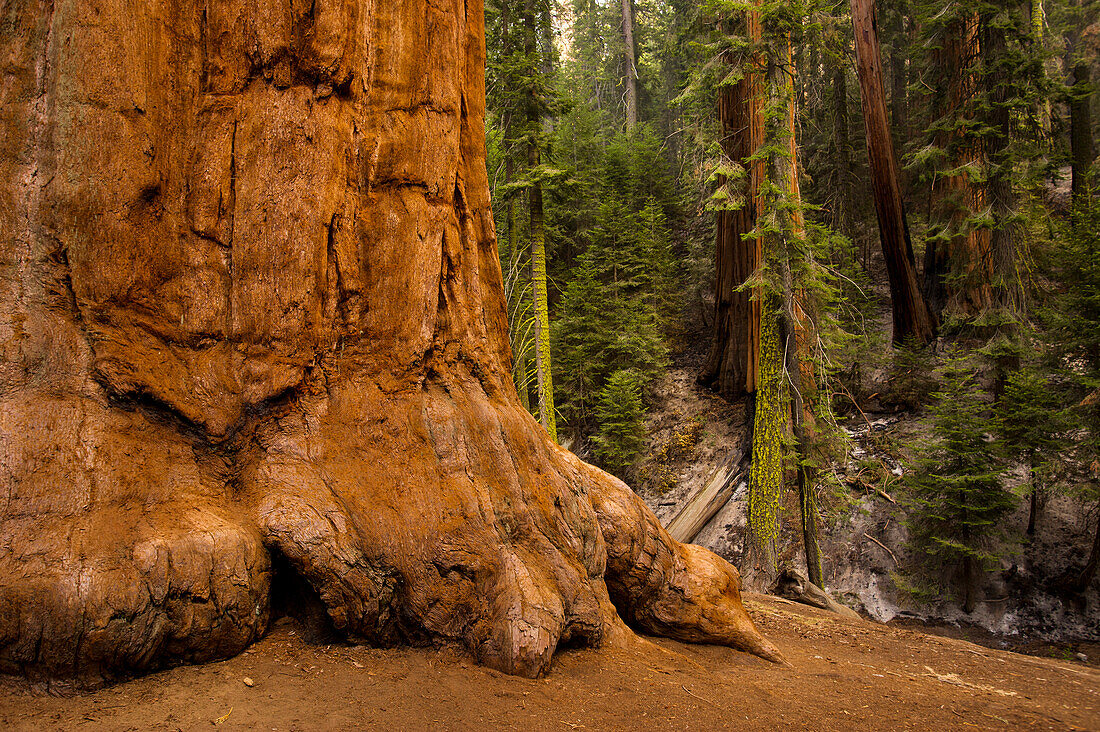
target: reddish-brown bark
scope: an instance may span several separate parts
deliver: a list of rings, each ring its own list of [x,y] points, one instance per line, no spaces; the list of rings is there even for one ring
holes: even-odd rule
[[[719,211],[717,220],[714,341],[698,380],[729,399],[755,392],[760,335],[759,330],[760,304],[750,291],[737,289],[754,274],[762,259],[759,240],[745,237],[756,227],[756,194],[763,176],[763,163],[745,161],[763,144],[764,124],[762,115],[763,92],[759,73],[747,72],[736,84],[723,87],[720,94],[718,111],[723,133],[721,144],[726,159],[746,167],[745,181],[738,192],[744,199],[739,209]],[[746,30],[749,37],[759,40],[761,31],[758,13],[746,12],[745,17]]]
[[[878,220],[881,244],[890,284],[893,322],[893,343],[898,344],[908,341],[921,345],[927,344],[934,336],[934,321],[920,290],[902,195],[895,152],[887,114],[880,48],[874,0],[852,0],[851,4],[858,72],[869,159],[872,177],[872,189]]]
[[[596,643],[628,638],[615,609],[639,628],[688,640],[724,643],[776,658],[741,607],[737,571],[707,551],[674,542],[629,488],[556,446],[520,405],[509,375],[510,350],[484,161],[484,52],[482,7],[476,2],[379,4],[345,0],[243,2],[28,0],[11,6],[0,32],[7,54],[0,159],[0,334],[0,671],[95,680],[238,652],[264,632],[271,616],[272,566],[287,565],[313,588],[337,631],[374,642],[451,642],[467,646],[483,663],[524,676],[543,673],[560,641]]]
[[[936,134],[937,147],[954,152],[948,163],[957,173],[937,177],[932,189],[935,204],[933,215],[946,233],[926,246],[924,279],[926,301],[937,319],[942,313],[957,318],[972,318],[989,309],[993,303],[993,255],[990,229],[972,226],[968,220],[987,209],[987,193],[983,184],[974,180],[970,170],[984,164],[980,141],[960,139],[957,132],[944,130]],[[933,52],[934,61],[947,81],[946,88],[938,91],[932,101],[938,117],[949,118],[970,104],[976,78],[970,67],[979,59],[978,16],[970,14],[947,24],[941,46]]]

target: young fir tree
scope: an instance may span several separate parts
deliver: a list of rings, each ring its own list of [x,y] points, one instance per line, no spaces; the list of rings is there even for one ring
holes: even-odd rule
[[[976,592],[983,572],[1004,554],[1005,533],[1003,520],[1016,504],[1015,497],[1002,486],[1003,470],[999,465],[990,436],[994,429],[990,403],[977,384],[975,373],[962,362],[954,362],[949,368],[933,409],[933,440],[925,446],[906,477],[908,492],[908,514],[906,524],[923,573],[931,577],[945,568],[958,571],[964,610],[972,613],[977,603]]]
[[[1074,207],[1070,223],[1057,248],[1055,275],[1058,287],[1043,314],[1048,327],[1051,348],[1061,363],[1073,365],[1066,373],[1072,423],[1081,427],[1070,449],[1086,472],[1074,484],[1075,492],[1082,502],[1086,517],[1093,517],[1093,544],[1084,568],[1071,583],[1075,590],[1083,590],[1094,578],[1100,565],[1100,432],[1100,201],[1092,189],[1086,187],[1086,192]]]
[[[594,452],[602,465],[610,472],[625,479],[631,477],[636,463],[645,443],[644,423],[645,407],[642,394],[644,376],[631,369],[619,369],[610,376],[599,394],[596,416],[598,425],[597,431],[593,438]]]
[[[554,330],[554,348],[559,362],[559,400],[566,423],[575,434],[582,435],[592,432],[602,436],[597,455],[616,455],[615,465],[621,467],[631,464],[641,445],[628,439],[622,445],[612,444],[621,431],[607,431],[605,420],[619,418],[602,405],[610,378],[620,372],[628,374],[640,391],[647,387],[667,363],[665,334],[672,308],[673,276],[669,236],[660,206],[652,201],[640,211],[632,212],[624,204],[608,201],[595,213],[597,224],[589,234],[589,240],[568,280]],[[612,463],[604,464],[615,472]]]
[[[1059,435],[1065,429],[1060,395],[1048,377],[1032,364],[1026,364],[1021,368],[1008,374],[1001,397],[997,402],[996,428],[1001,440],[1002,453],[1008,458],[1022,460],[1029,469],[1026,489],[1030,507],[1026,534],[1030,537],[1035,534],[1039,506],[1044,489],[1042,480],[1045,469],[1065,449],[1065,440]]]

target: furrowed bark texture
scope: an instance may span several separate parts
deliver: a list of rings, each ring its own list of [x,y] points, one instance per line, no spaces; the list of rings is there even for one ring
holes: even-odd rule
[[[756,198],[764,172],[762,162],[749,163],[745,161],[763,144],[763,91],[759,74],[747,72],[738,83],[721,88],[718,112],[723,132],[721,143],[725,158],[748,168],[741,192],[745,199],[739,209],[719,211],[717,218],[714,340],[698,380],[728,399],[738,398],[756,391],[757,360],[760,348],[760,301],[749,291],[738,289],[756,270],[762,260],[760,240],[746,237],[756,226]],[[748,37],[758,41],[761,33],[759,13],[745,12],[744,31]],[[726,63],[735,63],[735,59],[729,58]]]
[[[926,243],[924,276],[925,298],[935,318],[972,319],[989,310],[992,304],[993,257],[990,230],[974,226],[972,219],[988,208],[988,196],[980,175],[972,175],[971,170],[978,172],[983,164],[983,152],[980,141],[956,139],[961,133],[954,130],[942,130],[936,134],[936,144],[943,149],[954,148],[951,163],[955,172],[938,178],[932,189],[934,199],[933,216],[940,228],[935,238]],[[978,15],[968,14],[946,25],[942,46],[933,51],[935,62],[947,81],[946,88],[932,99],[938,117],[949,118],[972,104],[976,76],[972,70],[980,55]]]
[[[90,681],[237,653],[263,633],[270,619],[273,554],[312,585],[338,631],[374,642],[454,642],[506,672],[533,676],[545,671],[559,641],[596,643],[623,636],[616,609],[641,629],[688,640],[725,643],[776,658],[740,606],[738,573],[712,554],[674,542],[627,487],[556,446],[520,405],[509,375],[510,349],[484,162],[483,14],[478,1],[382,3],[335,0],[200,1],[22,0],[7,5],[0,35],[7,60],[0,150],[0,580],[0,671]]]

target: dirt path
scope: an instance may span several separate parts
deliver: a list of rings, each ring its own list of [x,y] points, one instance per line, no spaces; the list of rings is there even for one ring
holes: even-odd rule
[[[34,693],[12,680],[0,683],[0,729],[223,730],[427,729],[468,730],[641,730],[809,729],[849,730],[1100,729],[1100,670],[1077,664],[1018,655],[904,629],[840,620],[823,612],[773,599],[749,596],[749,610],[794,665],[786,670],[729,649],[683,645],[667,641],[630,651],[568,650],[560,653],[548,678],[534,681],[512,678],[478,667],[457,652],[306,644],[292,624],[280,624],[265,640],[237,658],[205,666],[177,668],[92,693],[63,697]]]

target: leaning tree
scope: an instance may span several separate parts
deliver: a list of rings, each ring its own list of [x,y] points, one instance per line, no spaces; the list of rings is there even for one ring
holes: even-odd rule
[[[630,637],[624,625],[680,639],[728,644],[774,659],[779,653],[759,635],[740,603],[738,573],[710,552],[674,542],[627,486],[560,449],[521,407],[509,376],[510,350],[484,161],[483,15],[480,2],[236,0],[22,0],[5,4],[0,176],[0,671],[95,680],[237,653],[265,632],[281,565],[313,589],[335,629],[377,643],[434,642],[464,644],[481,662],[518,675],[544,672],[558,643],[614,643]]]

